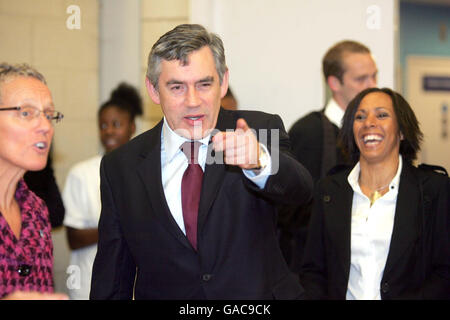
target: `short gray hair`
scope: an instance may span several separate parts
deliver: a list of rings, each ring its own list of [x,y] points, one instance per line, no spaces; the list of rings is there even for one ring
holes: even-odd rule
[[[227,70],[223,43],[219,36],[213,33],[208,32],[203,26],[196,24],[182,24],[160,37],[158,41],[153,45],[148,58],[148,67],[146,76],[154,87],[158,90],[158,82],[161,71],[160,66],[162,59],[169,61],[173,60],[177,60],[181,61],[182,65],[187,65],[188,61],[188,55],[195,51],[207,46],[211,49],[215,63],[216,70],[219,76],[219,80],[222,85],[223,77]]]
[[[31,77],[36,79],[42,82],[42,83],[46,84],[46,80],[42,74],[34,68],[29,65],[24,63],[22,64],[17,64],[13,65],[8,63],[0,63],[0,87],[1,89],[1,84],[7,80],[12,78],[21,76],[22,77]],[[0,102],[1,100],[1,94],[0,96]]]

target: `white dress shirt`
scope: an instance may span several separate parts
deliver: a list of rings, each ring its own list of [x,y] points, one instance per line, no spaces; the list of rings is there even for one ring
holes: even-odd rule
[[[345,112],[337,103],[333,98],[331,98],[326,105],[324,113],[327,118],[334,124],[339,128],[343,127],[342,126],[342,120]]]
[[[165,118],[164,119],[163,127],[161,133],[161,163],[162,183],[167,204],[171,213],[181,230],[185,235],[185,229],[182,211],[181,190],[181,183],[184,172],[188,165],[188,161],[185,155],[180,148],[183,143],[191,141],[176,134],[169,126]],[[243,170],[245,176],[263,190],[271,171],[271,160],[268,156],[269,160],[267,166],[258,174],[251,170]],[[199,141],[201,144],[198,155],[198,163],[204,172],[206,162],[208,146],[211,137],[209,135]],[[266,147],[262,144],[260,145],[268,155],[269,154]]]
[[[388,192],[374,202],[371,208],[369,198],[362,193],[358,182],[360,171],[360,163],[358,162],[348,176],[348,181],[354,192],[353,197],[351,217],[351,261],[348,285],[346,296],[346,300],[381,300],[380,285],[384,270],[389,250],[393,227],[400,177],[402,166],[402,159],[399,155],[399,163],[397,172],[389,185]]]

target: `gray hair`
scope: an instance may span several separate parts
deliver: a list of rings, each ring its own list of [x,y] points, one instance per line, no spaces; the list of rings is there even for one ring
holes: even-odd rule
[[[22,77],[31,77],[36,79],[40,81],[45,84],[47,83],[43,75],[34,68],[29,65],[24,63],[20,64],[13,65],[8,63],[0,63],[0,85],[7,80],[12,78],[21,76]],[[0,100],[1,102],[1,95]]]
[[[219,76],[220,85],[222,83],[224,74],[227,70],[223,43],[219,36],[213,33],[208,32],[203,26],[196,24],[182,24],[160,37],[158,41],[153,45],[148,58],[148,67],[146,76],[154,87],[158,90],[158,82],[161,71],[160,65],[162,59],[169,61],[174,60],[179,60],[183,65],[187,65],[189,54],[202,48],[206,45],[211,49],[215,63],[216,70]]]

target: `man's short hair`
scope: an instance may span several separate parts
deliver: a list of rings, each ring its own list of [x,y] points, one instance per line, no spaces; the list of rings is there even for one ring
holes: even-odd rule
[[[324,56],[322,62],[323,72],[326,80],[329,76],[335,76],[342,84],[343,75],[346,71],[343,64],[343,58],[346,53],[356,53],[371,54],[370,50],[364,45],[358,42],[350,40],[345,40],[335,44],[334,46],[330,48]]]
[[[17,64],[13,65],[8,63],[0,63],[0,89],[2,84],[2,83],[9,79],[16,77],[31,77],[36,79],[40,81],[46,85],[46,80],[42,74],[34,68],[29,65],[24,63],[22,64]],[[1,102],[1,95],[0,100]]]
[[[216,34],[208,32],[203,26],[196,24],[183,24],[176,27],[159,38],[152,48],[148,58],[148,67],[146,76],[154,87],[158,90],[158,82],[161,71],[160,66],[162,59],[169,61],[174,60],[179,60],[185,66],[188,62],[188,55],[193,52],[207,46],[211,49],[214,59],[217,72],[219,76],[220,83],[222,83],[223,77],[227,69],[225,58],[223,42]]]

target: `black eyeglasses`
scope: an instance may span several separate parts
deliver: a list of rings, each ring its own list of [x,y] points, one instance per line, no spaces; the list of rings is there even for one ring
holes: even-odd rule
[[[60,122],[63,119],[64,115],[60,112],[52,110],[46,110],[42,111],[36,107],[30,106],[17,106],[13,107],[0,108],[0,111],[13,110],[18,111],[18,117],[26,121],[31,122],[39,117],[42,112],[46,119],[52,123],[52,124]]]

